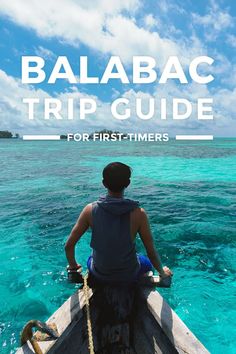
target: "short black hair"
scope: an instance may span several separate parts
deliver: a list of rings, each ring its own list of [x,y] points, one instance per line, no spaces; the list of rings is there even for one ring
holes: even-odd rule
[[[109,164],[103,169],[103,183],[106,188],[113,192],[122,192],[130,183],[130,179],[132,170],[129,166],[124,164],[120,162],[113,162]]]

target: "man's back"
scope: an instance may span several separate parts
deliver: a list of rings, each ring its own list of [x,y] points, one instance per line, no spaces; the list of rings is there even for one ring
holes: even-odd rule
[[[136,208],[130,212],[130,231],[131,239],[134,240],[144,224],[147,222],[147,218],[145,210],[142,208],[138,207]],[[93,226],[92,217],[92,203],[90,203],[84,208],[83,212],[84,216],[84,220],[86,220],[92,230]]]
[[[138,207],[137,202],[135,206],[129,210],[128,219],[126,217],[125,229],[119,230],[118,226],[113,227],[113,231],[111,233],[111,226],[110,221],[113,220],[115,225],[116,218],[110,217],[105,217],[101,215],[96,219],[96,226],[94,223],[93,204],[89,204],[84,208],[72,230],[65,247],[70,269],[77,269],[81,267],[76,261],[75,256],[75,245],[86,231],[91,228],[93,234],[95,230],[96,240],[94,243],[94,236],[91,245],[94,246],[95,251],[99,249],[99,241],[106,246],[106,242],[103,242],[106,235],[107,244],[111,241],[112,233],[116,236],[113,246],[117,243],[118,247],[109,247],[104,251],[108,253],[110,248],[115,252],[117,251],[119,257],[119,247],[120,249],[120,255],[125,254],[125,250],[130,248],[133,258],[134,252],[134,240],[138,232],[142,240],[148,256],[152,264],[159,273],[163,277],[172,275],[171,271],[166,267],[163,268],[158,253],[155,249],[147,215],[143,209]],[[132,171],[130,167],[120,162],[114,162],[107,165],[103,170],[103,178],[102,182],[105,188],[107,188],[107,198],[113,199],[113,202],[122,204],[127,199],[123,199],[124,191],[130,184],[131,171]],[[100,228],[100,232],[97,231],[98,224]],[[118,245],[119,237],[122,241]],[[116,233],[116,227],[119,231]],[[102,233],[105,232],[105,237]]]
[[[121,198],[115,198],[107,195],[92,204],[92,228],[91,246],[93,250],[92,256],[93,260],[91,270],[96,276],[104,280],[121,281],[131,280],[135,278],[140,268],[137,257],[134,243],[131,236],[130,213],[138,207],[138,203],[129,199]]]

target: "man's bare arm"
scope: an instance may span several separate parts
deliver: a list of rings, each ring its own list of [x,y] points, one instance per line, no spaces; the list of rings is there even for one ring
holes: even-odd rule
[[[78,268],[81,266],[77,264],[75,257],[75,247],[77,243],[82,236],[87,230],[89,228],[90,224],[91,204],[89,204],[84,208],[79,217],[71,232],[71,233],[65,245],[65,249],[66,255],[69,265],[70,268]]]
[[[156,249],[155,248],[152,235],[150,228],[149,221],[146,213],[144,209],[140,209],[140,220],[141,224],[139,229],[139,233],[143,243],[147,252],[147,254],[151,262],[154,267],[158,272],[161,277],[169,276],[173,274],[172,273],[168,267],[163,267],[161,261],[160,257]]]

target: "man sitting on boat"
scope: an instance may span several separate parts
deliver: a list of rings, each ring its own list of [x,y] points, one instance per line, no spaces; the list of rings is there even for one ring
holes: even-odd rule
[[[169,277],[172,273],[168,267],[162,267],[161,261],[158,253],[154,246],[153,240],[147,215],[144,209],[140,207],[138,202],[124,198],[124,190],[130,185],[131,167],[119,162],[114,162],[107,165],[103,171],[103,184],[107,191],[107,196],[99,198],[96,202],[89,204],[84,208],[70,234],[65,247],[66,254],[69,264],[69,270],[73,271],[81,268],[81,265],[76,262],[75,255],[75,248],[76,244],[85,232],[91,227],[92,232],[91,245],[93,251],[87,262],[89,270],[96,279],[107,282],[131,282],[139,279],[139,277],[152,270],[152,266],[157,270],[161,278]],[[146,250],[148,257],[136,254],[135,245],[135,239],[137,234],[139,234]]]

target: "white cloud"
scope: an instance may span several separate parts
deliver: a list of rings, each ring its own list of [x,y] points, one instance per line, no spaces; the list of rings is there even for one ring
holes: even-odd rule
[[[151,33],[143,28],[139,28],[133,20],[125,18],[122,16],[116,16],[107,20],[107,29],[112,35],[105,38],[102,45],[104,52],[110,52],[121,56],[124,61],[127,62],[135,55],[150,55],[157,58],[157,63],[158,67],[162,67],[166,60],[171,55],[180,55],[181,51],[177,44],[168,39],[162,39],[156,31]],[[184,59],[184,52],[183,57]]]
[[[216,40],[216,39],[220,33],[225,31],[225,30],[234,26],[234,19],[226,10],[222,10],[215,1],[211,1],[211,5],[208,9],[208,13],[207,14],[202,16],[196,13],[192,13],[192,17],[194,24],[198,26],[202,26],[205,30],[204,34],[206,39],[210,41],[212,41]]]
[[[77,46],[82,43],[97,51],[106,54],[120,55],[124,61],[129,62],[133,55],[151,55],[158,58],[158,65],[161,66],[169,55],[181,55],[184,63],[194,56],[195,51],[192,45],[189,45],[188,39],[174,40],[162,37],[157,32],[150,32],[148,28],[142,28],[138,26],[134,17],[136,11],[141,5],[140,0],[118,0],[112,1],[98,0],[91,2],[78,1],[72,0],[61,0],[57,2],[53,0],[47,0],[43,5],[36,0],[17,0],[13,1],[5,0],[0,0],[0,13],[8,17],[16,23],[24,27],[34,30],[40,36],[46,38],[53,38],[55,37],[72,45]],[[150,15],[145,19],[149,26],[153,26],[156,20]]]
[[[185,8],[184,10],[183,6],[179,6],[179,5],[174,2],[176,1],[166,0],[160,0],[157,2],[157,6],[158,6],[160,11],[165,15],[167,15],[171,12],[172,13],[174,12],[182,14],[186,13]]]
[[[76,45],[80,42],[84,43],[95,49],[99,49],[102,42],[110,35],[103,30],[106,23],[106,19],[115,16],[125,9],[132,13],[139,5],[139,0],[117,0],[113,1],[97,0],[91,2],[80,0],[61,0],[57,2],[50,0],[45,1],[43,5],[36,0],[14,0],[16,1],[0,0],[0,13],[10,17],[13,21],[22,26],[35,30],[38,35],[47,38],[57,37],[62,39],[71,44]]]
[[[236,36],[232,34],[228,34],[227,37],[227,43],[234,48],[236,48]]]
[[[147,29],[151,29],[156,26],[157,26],[158,22],[156,18],[153,18],[155,17],[151,14],[149,14],[145,16],[144,19],[144,23],[147,28]]]
[[[56,55],[50,50],[42,46],[39,46],[39,47],[35,49],[35,53],[37,56],[41,56],[42,57],[46,60],[54,60],[56,57]]]
[[[230,88],[235,88],[236,86],[236,66],[232,64],[231,66],[230,64],[229,70],[227,72],[225,71],[221,81],[225,87]]]
[[[7,75],[4,71],[0,70],[0,98],[1,96],[0,104],[1,130],[10,129],[20,131],[28,126],[33,129],[42,128],[44,123],[39,120],[28,122],[26,118],[27,114],[25,105],[23,105],[22,100],[23,97],[27,98],[32,97],[40,97],[38,98],[50,97],[47,93],[41,90],[35,90],[33,87],[22,85],[19,80]]]

